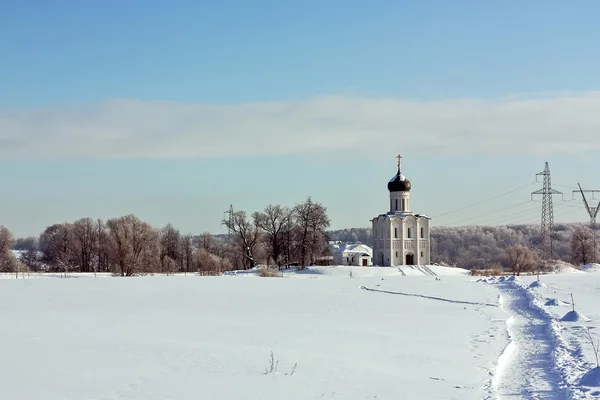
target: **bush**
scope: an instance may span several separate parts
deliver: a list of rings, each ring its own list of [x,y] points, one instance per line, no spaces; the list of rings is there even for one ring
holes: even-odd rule
[[[283,277],[283,275],[278,269],[270,268],[259,268],[257,274],[261,277]]]
[[[504,270],[500,264],[495,264],[490,267],[491,268],[475,270],[477,269],[470,270],[470,275],[473,276],[499,276],[504,274]]]
[[[220,271],[201,270],[197,272],[197,275],[202,276],[220,276],[224,274]]]

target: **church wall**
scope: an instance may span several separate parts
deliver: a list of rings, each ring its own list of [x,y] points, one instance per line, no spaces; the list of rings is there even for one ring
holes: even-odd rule
[[[374,233],[373,248],[373,265],[388,266],[392,261],[390,258],[391,250],[394,245],[394,242],[392,238],[393,232],[390,225],[390,219],[386,217],[384,218],[377,218],[373,220],[372,227]],[[382,260],[382,255],[383,257],[383,263]]]
[[[427,218],[417,218],[412,215],[408,215],[403,218],[395,216],[388,216],[377,218],[372,221],[372,228],[374,233],[373,248],[373,265],[390,266],[401,265],[405,265],[407,253],[413,254],[415,264],[420,265],[430,264],[430,220]],[[410,228],[411,237],[408,237],[409,229]]]
[[[431,244],[430,235],[430,220],[424,217],[420,226],[424,228],[423,231],[422,246],[422,250],[424,255],[422,262],[424,264],[431,264],[430,251],[430,242]]]

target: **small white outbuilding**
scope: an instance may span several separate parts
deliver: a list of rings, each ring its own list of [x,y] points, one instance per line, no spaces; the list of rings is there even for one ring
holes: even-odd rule
[[[334,259],[336,265],[363,266],[373,266],[373,252],[371,247],[363,244],[350,244],[348,245],[344,245],[335,250]]]

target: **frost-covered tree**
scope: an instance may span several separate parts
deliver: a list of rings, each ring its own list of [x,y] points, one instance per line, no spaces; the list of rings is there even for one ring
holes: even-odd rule
[[[573,260],[577,263],[584,265],[594,261],[596,261],[596,254],[597,250],[594,245],[594,232],[588,226],[579,225],[573,230],[570,243],[571,245],[571,252]]]
[[[330,226],[330,221],[327,215],[327,209],[322,204],[313,202],[310,196],[303,202],[294,206],[294,214],[298,231],[298,241],[300,257],[300,266],[303,268],[313,261],[319,256],[325,252],[327,248],[327,239],[326,229]]]
[[[234,233],[236,246],[240,254],[243,255],[243,269],[254,268],[257,263],[255,255],[261,234],[259,227],[247,218],[245,211],[237,211],[232,214],[230,218],[223,219],[222,223]]]
[[[273,260],[277,266],[282,266],[282,261],[284,228],[292,219],[293,214],[289,208],[279,205],[268,205],[263,212],[257,212],[253,213],[254,224],[260,228],[263,231],[268,244],[267,258]]]
[[[519,275],[524,272],[533,271],[536,267],[535,263],[540,261],[536,258],[536,253],[531,249],[521,244],[517,244],[511,246],[506,249],[506,253],[508,264],[509,269],[513,272],[513,275]]]
[[[114,267],[116,273],[122,276],[131,276],[137,273],[151,271],[155,269],[158,250],[157,241],[158,236],[156,231],[152,226],[133,215],[128,215],[121,217],[107,220],[109,249],[109,255],[111,263]]]

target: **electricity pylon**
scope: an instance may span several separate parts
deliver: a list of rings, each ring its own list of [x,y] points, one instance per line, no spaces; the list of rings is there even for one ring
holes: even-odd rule
[[[544,171],[536,174],[536,183],[538,180],[538,176],[543,176],[543,188],[531,193],[532,199],[534,195],[538,194],[542,195],[541,235],[541,246],[543,255],[546,260],[552,260],[554,257],[554,220],[552,196],[556,194],[564,195],[562,192],[552,189],[551,184],[551,177],[548,163],[546,161]]]

